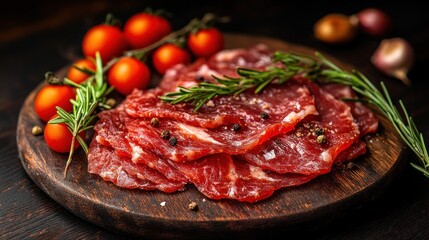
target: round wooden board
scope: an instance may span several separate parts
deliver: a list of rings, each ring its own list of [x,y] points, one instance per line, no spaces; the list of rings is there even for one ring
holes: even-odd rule
[[[118,188],[96,176],[88,174],[86,157],[82,150],[77,151],[66,179],[62,178],[67,155],[53,152],[47,147],[42,136],[33,136],[30,131],[34,125],[43,125],[34,112],[33,103],[35,95],[42,84],[28,96],[20,112],[17,130],[17,142],[22,163],[26,171],[35,183],[54,200],[75,214],[88,221],[111,230],[135,236],[161,238],[215,238],[221,236],[242,236],[287,229],[301,224],[317,222],[322,219],[331,219],[346,213],[349,208],[358,206],[380,195],[401,164],[406,148],[391,124],[384,118],[380,118],[381,124],[379,133],[371,137],[367,142],[369,150],[366,155],[354,161],[355,165],[352,169],[334,168],[331,173],[321,176],[303,185],[297,187],[281,189],[268,199],[260,202],[251,204],[230,200],[213,201],[206,198],[191,185],[185,191],[169,194],[156,191],[127,190]],[[247,47],[259,43],[263,43],[276,50],[290,50],[309,54],[313,54],[314,50],[270,38],[242,35],[226,34],[226,48]],[[188,204],[193,201],[198,204],[198,211],[188,210]],[[64,74],[64,68],[59,74]]]

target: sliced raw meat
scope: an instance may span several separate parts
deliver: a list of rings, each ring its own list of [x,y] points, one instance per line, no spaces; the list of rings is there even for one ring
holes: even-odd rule
[[[143,164],[151,168],[155,169],[164,175],[167,179],[172,180],[183,183],[187,183],[188,179],[183,175],[175,168],[171,164],[169,160],[162,156],[154,154],[154,153],[146,149],[141,148],[135,141],[131,140],[130,141],[133,150],[132,155],[132,162],[139,164]]]
[[[213,128],[218,127],[226,123],[241,123],[244,121],[252,123],[256,120],[257,125],[261,118],[251,119],[245,116],[259,116],[260,113],[267,110],[272,113],[271,119],[275,121],[277,116],[281,121],[289,111],[285,106],[284,102],[308,93],[308,91],[301,89],[301,86],[291,83],[289,87],[272,87],[259,94],[254,94],[251,90],[238,96],[225,96],[215,98],[204,105],[195,113],[193,104],[178,104],[174,105],[160,101],[159,96],[163,95],[167,92],[178,91],[177,86],[181,86],[189,88],[199,83],[201,77],[206,81],[215,82],[213,75],[221,76],[226,75],[237,75],[235,72],[238,67],[244,67],[254,69],[259,69],[267,67],[270,62],[271,64],[269,53],[267,48],[262,45],[247,49],[226,50],[217,54],[206,63],[202,60],[196,62],[190,66],[186,67],[182,65],[177,66],[166,73],[158,89],[147,91],[136,91],[128,97],[125,102],[127,113],[134,117],[153,118],[151,117],[164,118],[171,118],[192,125],[207,128]],[[230,74],[232,70],[235,74]]]
[[[264,171],[260,168],[252,165],[246,162],[234,159],[230,155],[224,154],[216,154],[207,156],[197,161],[182,163],[173,163],[203,194],[212,199],[220,199],[225,198],[248,202],[256,202],[267,198],[272,195],[274,191],[280,188],[299,185],[307,182],[317,175],[281,174],[275,173],[268,171]]]
[[[361,103],[352,101],[346,101],[345,103],[350,107],[353,116],[356,122],[359,127],[361,137],[373,133],[377,132],[379,123],[378,119],[372,111]],[[350,161],[366,153],[367,150],[365,141],[360,140],[349,148],[340,153],[335,161],[338,162],[346,161]],[[328,84],[321,87],[327,91],[331,94],[338,99],[356,99],[357,97],[354,91],[348,86],[336,84]]]
[[[245,125],[250,128],[256,126],[262,128],[266,125],[288,120],[301,112],[308,114],[315,113],[314,100],[306,87],[291,79],[287,84],[269,86],[262,92],[256,95],[252,89],[237,96],[231,95],[216,97],[204,105],[196,112],[194,110],[195,104],[173,104],[162,102],[154,92],[135,92],[125,101],[126,110],[127,114],[134,117],[149,118],[155,117],[160,118],[174,119],[186,124],[206,128],[215,128],[229,123]],[[264,112],[269,113],[269,119],[262,119],[260,114]]]
[[[353,102],[349,101],[345,103],[351,108],[352,114],[355,120],[359,127],[361,137],[371,133],[377,132],[379,123],[378,119],[372,111],[361,103],[359,102]],[[348,86],[336,84],[330,84],[322,86],[322,88],[331,94],[338,99],[357,99],[355,92]]]
[[[142,147],[177,161],[194,160],[207,154],[220,153],[238,154],[243,153],[248,149],[259,144],[276,135],[290,131],[295,124],[310,114],[316,114],[313,98],[306,87],[292,80],[281,86],[269,86],[261,94],[256,94],[252,91],[248,91],[237,96],[226,96],[216,97],[200,108],[198,112],[194,112],[194,104],[180,104],[174,105],[160,101],[158,97],[167,91],[171,91],[179,85],[189,87],[198,83],[200,77],[213,81],[212,75],[230,74],[231,70],[236,71],[236,67],[265,68],[270,64],[270,56],[267,48],[261,45],[249,49],[227,50],[216,55],[207,61],[200,60],[188,67],[178,65],[167,72],[158,89],[146,91],[134,91],[126,100],[124,104],[128,115],[141,119],[132,121],[127,125],[131,138]],[[177,146],[171,147],[169,142],[159,137],[162,130],[168,130],[178,141]],[[153,127],[147,123],[153,116],[161,120],[158,127]],[[261,113],[268,113],[269,119],[261,119]],[[231,130],[239,124],[240,131]]]
[[[203,106],[198,112],[194,112],[194,104],[180,104],[174,105],[160,101],[159,96],[174,86],[173,80],[187,86],[198,83],[197,77],[207,70],[209,65],[220,73],[240,66],[264,68],[270,62],[267,49],[262,46],[258,46],[247,50],[243,49],[220,53],[216,55],[206,64],[201,60],[186,68],[179,65],[175,67],[165,76],[158,89],[146,91],[134,91],[126,100],[124,104],[127,114],[138,119],[126,124],[131,138],[141,147],[150,149],[159,155],[163,155],[176,161],[194,160],[208,154],[219,153],[240,154],[276,135],[290,131],[301,119],[310,114],[316,114],[313,98],[305,86],[291,79],[287,84],[269,86],[259,95],[250,90],[237,96],[224,96],[216,97]],[[163,130],[168,130],[178,141],[177,146],[170,146],[169,142],[159,137]],[[154,117],[158,118],[161,123],[156,127],[149,125],[149,120]],[[261,113],[268,113],[269,118],[265,119],[261,117]],[[238,125],[241,130],[235,131],[231,130]],[[203,72],[202,68],[207,68]]]
[[[132,150],[127,140],[126,131],[124,124],[124,118],[125,114],[123,114],[124,110],[123,105],[119,105],[115,109],[104,111],[98,114],[99,118],[98,122],[94,125],[94,129],[97,134],[94,138],[101,144],[105,146],[110,146],[114,148],[120,154],[126,156],[130,156]]]
[[[191,87],[202,81],[215,82],[214,78],[211,76],[220,76],[227,75],[233,77],[238,77],[236,69],[240,67],[244,68],[257,69],[261,70],[273,65],[270,58],[271,53],[266,45],[261,44],[245,49],[232,49],[219,52],[208,60],[202,58],[198,59],[192,64],[187,66],[180,64],[173,67],[166,72],[158,88],[159,88],[165,91],[176,91],[178,86]]]
[[[307,88],[293,80],[281,86],[270,86],[263,93],[256,95],[253,91],[236,96],[223,97],[218,99],[225,102],[214,107],[217,114],[192,113],[188,112],[188,116],[176,120],[168,119],[159,119],[159,124],[155,126],[150,125],[150,118],[134,118],[125,124],[129,133],[129,138],[138,143],[138,145],[175,161],[191,161],[209,154],[220,153],[241,154],[275,136],[292,130],[296,124],[308,115],[317,113],[315,107],[313,98]],[[172,147],[171,142],[161,137],[162,131],[169,131],[170,136],[177,138],[177,143]],[[216,126],[220,122],[225,123],[215,128],[209,129],[199,126],[194,126],[188,122]],[[158,108],[160,112],[171,113],[175,110],[168,111]],[[234,132],[234,124],[239,124],[239,129]],[[267,118],[261,117],[262,112],[268,113]],[[172,109],[172,105],[167,104],[166,108]],[[219,115],[224,116],[216,119]]]
[[[330,94],[320,88],[314,83],[306,79],[301,79],[314,95],[319,116],[301,122],[294,131],[279,136],[270,141],[258,146],[242,155],[240,157],[253,164],[273,171],[281,173],[322,174],[329,172],[335,159],[339,153],[353,144],[359,138],[359,129],[353,118],[349,107],[344,103],[336,99]],[[324,143],[319,143],[316,138],[321,134],[326,136],[327,141]]]
[[[127,157],[116,154],[113,148],[107,147],[100,144],[94,140],[91,143],[90,150],[88,154],[88,172],[94,174],[101,176],[106,181],[110,181],[119,187],[128,188],[138,188],[146,190],[158,190],[169,193],[174,191],[183,190],[185,184],[184,183],[168,180],[165,176],[153,169],[141,164],[135,164]]]
[[[353,160],[362,155],[366,153],[367,151],[366,143],[364,141],[360,140],[357,142],[356,142],[348,148],[341,152],[339,154],[335,160],[335,162],[345,162]]]
[[[172,192],[183,190],[187,183],[193,183],[203,194],[212,199],[234,199],[245,202],[255,202],[268,198],[275,190],[285,187],[296,186],[307,182],[319,175],[329,172],[334,163],[352,160],[366,152],[365,142],[359,138],[378,129],[378,121],[374,114],[361,103],[349,102],[345,103],[337,99],[357,97],[350,88],[331,84],[320,87],[313,82],[300,77],[295,78],[282,85],[270,84],[261,94],[255,94],[250,90],[235,96],[218,96],[207,102],[195,113],[193,103],[172,105],[161,101],[158,96],[177,91],[179,86],[189,88],[203,81],[215,83],[213,76],[226,75],[236,77],[237,67],[262,70],[272,66],[269,49],[262,45],[246,49],[238,49],[222,51],[209,59],[199,59],[191,65],[178,65],[168,70],[157,88],[146,90],[134,90],[121,105],[112,110],[99,113],[100,119],[94,127],[95,133],[88,156],[88,171],[121,187]],[[317,141],[318,135],[324,135],[326,142]],[[151,124],[151,118],[158,118],[158,124]]]
[[[94,138],[99,143],[105,146],[109,146],[115,149],[117,153],[130,159],[135,163],[143,164],[155,169],[165,175],[168,179],[184,183],[188,181],[182,174],[169,164],[167,160],[148,151],[145,151],[133,141],[129,139],[125,125],[125,119],[129,118],[124,111],[123,106],[118,106],[117,108],[107,111],[102,112],[98,115],[100,119],[94,127],[97,134]]]
[[[215,71],[231,77],[238,77],[236,69],[239,67],[243,68],[256,69],[262,70],[273,65],[271,58],[272,53],[266,45],[262,44],[259,44],[252,47],[245,49],[246,48],[224,50],[218,53],[208,60],[207,69],[212,70],[207,73],[204,68],[199,68],[198,76],[202,76],[206,79],[211,80],[211,75],[216,75],[211,71]],[[274,64],[280,66],[282,64]]]

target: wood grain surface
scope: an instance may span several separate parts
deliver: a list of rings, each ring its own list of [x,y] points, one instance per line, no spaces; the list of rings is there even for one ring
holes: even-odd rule
[[[278,229],[296,228],[316,220],[329,220],[344,215],[347,211],[373,199],[381,195],[391,179],[403,166],[404,145],[389,122],[381,117],[381,125],[379,133],[371,136],[367,141],[369,150],[366,155],[355,160],[353,166],[349,168],[342,165],[334,167],[331,173],[321,176],[306,184],[297,187],[281,189],[268,199],[257,203],[251,204],[228,200],[214,201],[206,198],[191,185],[185,191],[171,194],[154,191],[145,191],[120,189],[94,175],[88,174],[86,158],[82,150],[77,151],[66,179],[62,175],[67,155],[50,151],[43,140],[43,136],[33,136],[30,131],[34,125],[43,125],[34,112],[33,101],[40,86],[28,95],[20,112],[17,127],[17,140],[19,154],[23,165],[30,178],[49,196],[77,216],[107,229],[135,236],[161,238],[215,238],[223,236],[237,236],[250,235],[254,232],[266,232]],[[290,50],[307,53],[311,53],[315,51],[305,47],[289,44],[279,40],[263,37],[229,34],[226,39],[227,48],[245,47],[260,43],[264,43],[276,50]],[[189,210],[188,204],[195,201],[198,205],[198,211]]]

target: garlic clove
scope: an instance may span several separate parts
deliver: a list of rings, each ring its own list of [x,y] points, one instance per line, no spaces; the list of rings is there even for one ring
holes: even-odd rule
[[[379,46],[371,57],[371,61],[375,66],[379,70],[387,75],[394,77],[402,81],[405,84],[410,86],[411,82],[408,78],[408,73],[410,69],[414,63],[414,51],[411,45],[405,39],[401,38],[393,38],[389,39],[382,40]]]
[[[375,8],[368,8],[361,11],[356,14],[358,19],[359,26],[361,30],[369,35],[376,37],[381,37],[386,35],[391,29],[392,25],[392,21],[389,15],[388,15],[383,11],[379,9]]]

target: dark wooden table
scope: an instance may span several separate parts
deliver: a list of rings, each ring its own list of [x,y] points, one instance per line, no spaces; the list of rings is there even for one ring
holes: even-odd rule
[[[425,138],[429,142],[429,97],[427,69],[429,62],[429,17],[424,7],[405,4],[394,4],[389,1],[379,1],[371,5],[366,0],[360,3],[339,1],[332,1],[313,4],[300,2],[279,4],[272,1],[224,1],[195,5],[187,2],[147,1],[143,3],[136,1],[82,1],[59,3],[55,1],[38,1],[32,4],[12,3],[12,7],[0,9],[0,181],[0,239],[123,239],[128,237],[101,228],[76,217],[50,198],[33,183],[22,167],[16,144],[16,127],[19,110],[26,96],[41,82],[46,71],[55,71],[82,56],[80,45],[84,32],[90,27],[102,21],[106,13],[111,12],[123,20],[147,6],[166,9],[174,14],[173,26],[177,29],[192,18],[201,16],[208,11],[232,17],[232,21],[219,27],[225,31],[268,36],[322,50],[339,59],[352,64],[375,82],[384,81],[395,100],[402,99]],[[405,168],[396,176],[381,197],[353,208],[342,216],[323,223],[319,222],[310,223],[294,231],[280,232],[283,237],[291,237],[317,239],[429,239],[429,180],[406,164]],[[416,63],[409,75],[413,85],[406,87],[398,81],[383,75],[372,66],[369,59],[381,40],[361,34],[353,43],[343,46],[328,46],[317,41],[312,34],[313,24],[327,13],[338,12],[350,15],[364,8],[374,6],[383,9],[393,17],[394,30],[388,37],[403,37],[410,41],[416,51]],[[274,237],[274,233],[263,233],[264,238]],[[412,156],[405,161],[417,162],[416,157]],[[251,240],[259,234],[245,236]]]

